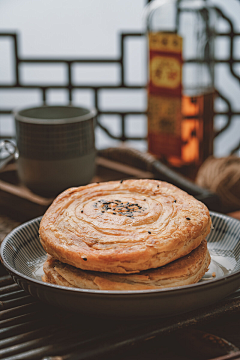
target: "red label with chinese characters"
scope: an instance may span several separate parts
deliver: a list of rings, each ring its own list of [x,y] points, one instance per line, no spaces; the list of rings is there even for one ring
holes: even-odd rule
[[[172,53],[170,54],[165,52],[152,50],[150,53],[150,59],[149,57],[150,65],[150,76],[149,89],[150,93],[155,94],[159,94],[171,96],[177,96],[181,97],[182,91],[182,59],[181,54]]]
[[[179,35],[172,33],[159,33],[149,33],[149,74],[148,97],[148,133],[149,151],[158,156],[177,156],[181,157],[181,107],[182,85],[182,39]]]

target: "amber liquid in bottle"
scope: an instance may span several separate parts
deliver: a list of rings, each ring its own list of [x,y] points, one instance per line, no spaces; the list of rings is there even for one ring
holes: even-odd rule
[[[182,114],[181,127],[181,157],[170,156],[168,157],[164,156],[163,160],[178,171],[192,179],[196,177],[197,172],[202,163],[207,159],[207,157],[213,154],[213,107],[214,93],[210,92],[196,96],[182,96],[181,103]]]

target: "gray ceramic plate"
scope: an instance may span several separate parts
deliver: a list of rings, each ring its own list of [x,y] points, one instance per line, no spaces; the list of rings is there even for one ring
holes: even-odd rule
[[[199,283],[191,285],[160,290],[128,291],[105,291],[69,288],[45,283],[40,279],[43,273],[42,266],[46,258],[46,254],[39,241],[38,230],[41,218],[37,218],[18,227],[7,236],[1,245],[1,255],[3,264],[16,282],[26,291],[44,301],[67,309],[98,316],[145,317],[167,316],[189,311],[215,302],[235,291],[240,285],[240,221],[217,213],[211,213],[214,228],[208,237],[208,246],[212,259],[209,271]],[[213,272],[216,276],[212,277]]]

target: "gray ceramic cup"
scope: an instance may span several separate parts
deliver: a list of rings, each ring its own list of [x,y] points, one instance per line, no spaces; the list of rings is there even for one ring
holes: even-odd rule
[[[20,180],[24,184],[35,193],[47,197],[51,197],[70,187],[84,185],[90,182],[94,175],[95,171],[95,138],[94,133],[96,110],[72,106],[40,106],[38,107],[13,110],[15,120],[16,132],[16,143],[18,151],[17,169]]]

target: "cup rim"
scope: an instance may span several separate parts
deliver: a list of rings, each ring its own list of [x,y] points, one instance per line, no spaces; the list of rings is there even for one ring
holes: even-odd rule
[[[44,125],[53,124],[66,124],[85,121],[93,118],[97,115],[97,111],[95,108],[91,108],[91,109],[80,106],[70,105],[36,105],[38,106],[24,107],[18,107],[13,109],[12,112],[16,120],[26,123],[39,124],[46,124]],[[42,119],[27,117],[20,114],[21,111],[26,110],[33,110],[39,108],[44,108],[42,107],[49,108],[72,108],[81,109],[89,111],[90,112],[86,114],[73,117],[58,119]]]

